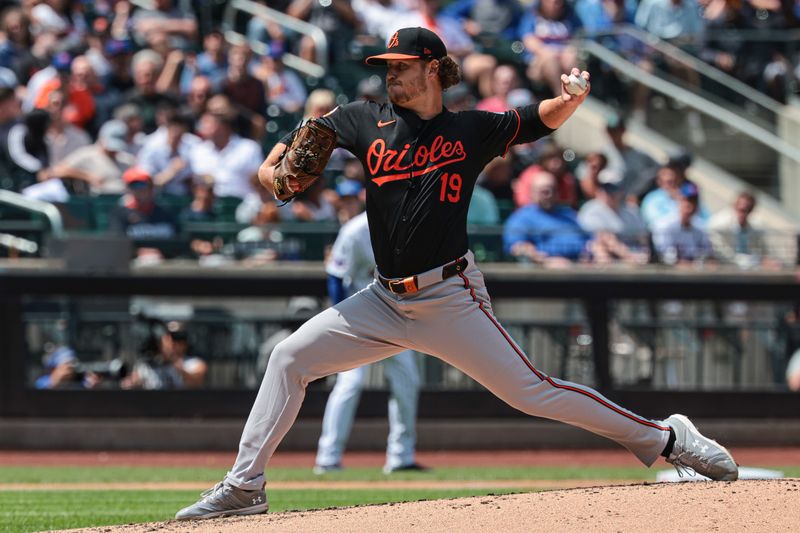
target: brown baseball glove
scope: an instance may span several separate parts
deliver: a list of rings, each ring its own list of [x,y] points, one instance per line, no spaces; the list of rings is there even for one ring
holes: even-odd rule
[[[335,131],[315,120],[311,120],[301,127],[297,132],[292,142],[276,165],[273,177],[273,184],[276,198],[280,200],[289,200],[299,193],[305,190],[320,177],[336,145],[336,135]],[[298,181],[299,187],[294,190],[290,189],[289,180],[293,178]]]

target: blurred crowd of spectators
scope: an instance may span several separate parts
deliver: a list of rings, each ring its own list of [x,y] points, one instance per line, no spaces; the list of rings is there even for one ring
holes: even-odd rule
[[[384,99],[382,80],[358,70],[361,82],[311,79],[284,66],[283,59],[290,52],[312,63],[320,59],[313,41],[256,15],[237,26],[250,42],[230,43],[221,30],[220,14],[201,1],[154,0],[147,9],[126,0],[26,0],[0,3],[0,187],[64,207],[78,198],[105,198],[113,202],[103,229],[126,234],[136,242],[139,257],[161,258],[163,251],[146,243],[187,237],[194,257],[217,256],[226,244],[222,235],[186,236],[185,226],[206,223],[238,223],[237,242],[254,244],[251,256],[263,260],[292,256],[285,248],[257,245],[269,240],[270,224],[305,221],[342,223],[363,209],[363,169],[349,153],[336,151],[324,178],[292,203],[281,205],[257,184],[256,172],[279,130],[291,130],[303,119],[320,116],[348,99]],[[616,24],[633,23],[768,92],[782,88],[797,61],[779,42],[743,47],[741,42],[705,40],[705,29],[795,28],[800,4],[774,0],[594,0],[521,2],[517,0],[331,0],[272,0],[257,2],[322,28],[331,37],[327,53],[331,65],[361,65],[363,47],[380,47],[398,27],[421,25],[438,32],[462,68],[465,81],[445,93],[445,106],[454,111],[473,108],[500,112],[560,92],[559,75],[579,62],[571,40],[581,30],[591,33],[611,30]],[[576,262],[675,263],[720,260],[746,266],[778,264],[764,247],[762,231],[747,218],[755,206],[755,196],[744,192],[724,218],[711,217],[701,202],[698,187],[686,179],[687,155],[677,156],[662,166],[624,143],[625,121],[617,115],[608,122],[608,149],[581,158],[549,141],[515,147],[506,158],[493,161],[482,174],[469,211],[471,225],[505,226],[502,246],[508,257],[553,266]],[[655,60],[644,50],[618,39],[614,44],[644,67]],[[598,71],[593,79],[601,86],[604,72]]]
[[[740,192],[732,205],[711,216],[701,201],[699,187],[685,176],[692,159],[686,154],[677,154],[664,165],[659,165],[642,153],[624,144],[621,137],[625,126],[618,118],[612,118],[608,125],[609,137],[615,140],[609,153],[589,153],[577,168],[574,176],[565,163],[562,151],[553,145],[546,145],[540,155],[538,164],[528,167],[516,182],[514,192],[517,208],[505,223],[503,239],[505,251],[519,260],[554,267],[562,267],[574,262],[643,264],[654,262],[670,265],[702,265],[709,262],[734,264],[743,269],[762,268],[779,269],[787,258],[767,243],[766,232],[757,217],[751,216],[756,206],[756,197],[748,191]]]

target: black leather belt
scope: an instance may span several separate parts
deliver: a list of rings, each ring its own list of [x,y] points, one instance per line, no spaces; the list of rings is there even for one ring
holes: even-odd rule
[[[378,280],[386,289],[395,294],[410,294],[418,291],[436,282],[444,280],[456,275],[466,269],[469,263],[467,257],[462,257],[454,261],[445,265],[441,269],[441,277],[436,276],[432,278],[426,274],[410,276],[405,278],[385,278],[379,275],[377,277]],[[419,280],[423,277],[423,281]]]

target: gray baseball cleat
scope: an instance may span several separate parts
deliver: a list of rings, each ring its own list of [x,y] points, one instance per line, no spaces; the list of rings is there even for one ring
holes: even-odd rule
[[[266,494],[263,488],[259,490],[245,490],[226,483],[223,481],[201,494],[201,499],[197,502],[180,510],[174,517],[179,520],[204,519],[232,515],[248,515],[268,512],[268,505]]]
[[[686,416],[678,414],[674,414],[663,421],[674,430],[676,437],[672,452],[666,460],[675,467],[681,477],[685,471],[691,475],[697,473],[713,480],[726,481],[735,481],[738,477],[738,467],[731,454],[722,446],[715,441],[703,436]]]
[[[429,472],[431,469],[425,466],[419,464],[415,462],[409,464],[398,466],[391,467],[388,465],[383,466],[383,474],[389,475],[393,473],[410,472]]]
[[[340,463],[330,465],[322,465],[318,464],[313,467],[313,473],[317,475],[322,475],[333,472],[338,472],[344,470]]]

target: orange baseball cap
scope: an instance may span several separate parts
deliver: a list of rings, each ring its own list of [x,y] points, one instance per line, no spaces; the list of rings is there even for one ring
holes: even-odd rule
[[[122,177],[127,186],[138,182],[143,183],[152,183],[152,178],[147,171],[140,167],[131,167],[124,172]]]

